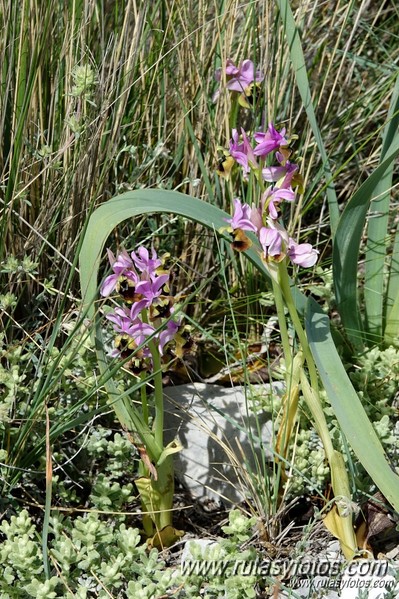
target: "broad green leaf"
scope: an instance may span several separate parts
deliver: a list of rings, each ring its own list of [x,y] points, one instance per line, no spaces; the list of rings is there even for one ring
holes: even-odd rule
[[[399,153],[399,138],[397,135],[393,140],[386,153],[386,157],[354,194],[342,213],[334,240],[333,257],[333,276],[337,303],[339,312],[348,337],[355,347],[361,347],[363,343],[363,326],[358,304],[357,290],[358,282],[358,265],[360,246],[368,209],[370,204],[371,197],[378,183]]]
[[[367,243],[365,261],[365,277],[364,290],[365,312],[365,328],[371,343],[377,344],[381,342],[383,334],[383,320],[385,315],[384,288],[384,284],[387,244],[388,222],[394,164],[392,162],[376,185],[371,202],[367,232]],[[396,82],[388,114],[388,121],[384,131],[380,162],[384,160],[391,145],[398,136],[399,114],[399,75]]]
[[[338,225],[339,215],[338,204],[327,154],[316,118],[311,96],[309,81],[299,31],[296,25],[294,17],[290,7],[289,0],[277,0],[277,4],[279,8],[280,16],[285,33],[289,48],[290,56],[294,71],[299,92],[323,162],[323,167],[327,183],[326,191],[329,209],[330,225],[333,236]]]
[[[378,437],[345,370],[330,333],[329,318],[312,298],[308,298],[308,302],[306,314],[306,330],[311,350],[317,366],[320,377],[339,424],[355,454],[372,479],[394,508],[399,512],[399,477],[393,470],[388,462]]]

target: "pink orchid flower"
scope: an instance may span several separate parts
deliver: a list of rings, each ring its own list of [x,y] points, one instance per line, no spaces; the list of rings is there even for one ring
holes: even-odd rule
[[[242,61],[238,67],[229,58],[224,69],[226,77],[227,83],[226,87],[231,91],[234,91],[242,93],[254,82],[262,82],[264,77],[260,70],[255,71],[254,63],[248,59]],[[215,71],[215,77],[216,81],[221,82],[223,69],[220,68]],[[215,93],[212,98],[215,103],[220,94],[220,87]]]
[[[232,218],[228,219],[223,219],[230,223],[231,228],[234,230],[238,229],[256,232],[257,228],[255,224],[251,221],[252,211],[251,207],[247,204],[242,204],[240,200],[237,198],[233,200],[234,204],[234,213]]]
[[[262,177],[264,181],[271,182],[276,182],[279,188],[287,188],[291,186],[292,180],[299,167],[295,164],[290,162],[287,160],[284,165],[266,167],[262,169]],[[279,154],[277,151],[275,155]]]
[[[232,138],[230,141],[229,150],[230,154],[236,161],[239,164],[243,167],[245,173],[249,173],[251,167],[258,168],[257,160],[248,138],[244,130],[241,128],[242,137],[242,141],[240,144],[238,131],[234,128],[232,131]]]
[[[155,299],[161,295],[163,291],[163,286],[168,282],[169,278],[169,274],[164,274],[157,277],[150,281],[146,280],[142,280],[136,284],[136,292],[144,297],[147,303],[146,307],[149,307]]]
[[[139,246],[137,253],[133,251],[131,254],[134,263],[137,269],[141,272],[146,274],[149,278],[154,276],[156,270],[162,265],[162,261],[158,258],[156,253],[154,249],[152,249],[152,254],[150,259],[148,250],[143,246]]]
[[[288,248],[287,254],[293,263],[306,268],[313,266],[316,262],[319,254],[318,250],[314,249],[311,244],[307,243],[299,244],[290,238]]]
[[[114,274],[107,276],[101,286],[100,292],[103,297],[106,297],[110,295],[117,285],[119,278],[123,276],[135,282],[139,279],[134,269],[134,265],[132,260],[126,250],[123,250],[116,258],[111,250],[107,249],[108,258]]]
[[[271,122],[268,127],[268,131],[266,133],[258,132],[254,134],[254,138],[258,145],[254,148],[254,155],[264,157],[272,152],[280,148],[280,146],[287,146],[289,142],[285,136],[286,132],[285,128],[282,129],[280,134]]]
[[[179,329],[180,323],[170,320],[167,324],[166,328],[159,333],[158,339],[159,350],[162,356],[163,355],[165,347],[175,336]]]
[[[295,200],[295,192],[290,188],[282,188],[277,187],[273,188],[268,188],[264,193],[261,200],[261,204],[263,211],[267,210],[270,217],[274,220],[278,219],[278,214],[276,206],[283,201],[292,202]]]
[[[259,240],[261,245],[264,252],[264,257],[267,259],[269,256],[274,257],[280,256],[283,252],[283,238],[281,234],[277,229],[265,227],[262,227],[259,233]]]

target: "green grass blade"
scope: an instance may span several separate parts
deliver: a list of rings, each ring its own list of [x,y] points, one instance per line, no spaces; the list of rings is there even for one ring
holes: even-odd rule
[[[384,450],[372,425],[357,395],[345,370],[330,333],[330,326],[328,317],[312,298],[308,298],[306,317],[306,329],[311,350],[328,397],[340,426],[355,454],[372,479],[394,508],[399,511],[399,478],[391,468],[385,456]]]
[[[334,235],[338,225],[339,217],[339,212],[337,198],[334,187],[332,174],[329,165],[328,157],[317,121],[311,97],[311,94],[304,55],[298,29],[288,0],[277,0],[281,19],[289,47],[290,56],[294,71],[299,92],[322,159],[324,171],[327,183],[326,191],[329,209],[330,223],[332,234]]]
[[[362,321],[358,304],[357,290],[358,282],[358,261],[361,241],[367,214],[373,192],[396,157],[399,153],[399,139],[397,135],[392,141],[384,159],[381,163],[353,195],[342,213],[335,237],[333,252],[333,275],[338,309],[349,340],[356,347],[361,347],[363,343],[363,332]]]
[[[11,139],[7,140],[10,145],[10,153],[7,157],[8,164],[6,183],[4,190],[4,208],[0,228],[0,257],[3,257],[6,247],[6,238],[9,213],[13,203],[14,193],[19,180],[21,165],[21,156],[24,150],[24,135],[26,135],[27,117],[37,75],[38,66],[42,52],[48,48],[49,27],[52,9],[51,3],[46,7],[46,11],[43,17],[43,36],[40,43],[36,43],[30,56],[28,56],[29,49],[27,41],[29,34],[29,3],[23,2],[21,17],[21,28],[17,32],[19,38],[18,45],[18,54],[15,64],[10,60],[9,67],[10,71],[16,69],[16,84],[14,102],[11,109],[14,113],[12,125],[13,129]],[[15,23],[18,22],[18,10],[16,10]]]
[[[364,299],[365,303],[365,327],[369,338],[372,343],[381,343],[383,334],[384,304],[384,271],[386,259],[387,241],[387,231],[389,224],[389,211],[394,164],[392,162],[376,186],[370,205],[370,217],[367,230],[367,243],[365,265]],[[384,160],[391,145],[399,135],[398,131],[399,119],[399,77],[397,77],[388,115],[388,121],[383,134],[383,141],[380,162]]]
[[[179,93],[177,91],[177,97],[185,115],[184,119],[193,148],[195,153],[195,157],[197,161],[200,168],[201,175],[203,179],[206,190],[210,201],[214,201],[214,189],[210,180],[209,175],[209,169],[205,165],[203,157],[191,121],[191,112],[185,107],[182,99]]]

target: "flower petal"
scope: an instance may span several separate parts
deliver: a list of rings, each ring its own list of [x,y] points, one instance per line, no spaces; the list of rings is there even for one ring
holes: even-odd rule
[[[100,290],[100,294],[104,297],[106,297],[110,295],[115,288],[119,278],[119,274],[114,274],[107,277],[106,277],[101,286]]]
[[[301,266],[307,268],[313,266],[317,261],[319,252],[313,248],[313,247],[310,243],[297,244],[294,240],[290,239],[289,244],[288,254],[290,258],[293,263]]]

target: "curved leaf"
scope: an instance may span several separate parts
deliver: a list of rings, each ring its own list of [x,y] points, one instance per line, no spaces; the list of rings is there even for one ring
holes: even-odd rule
[[[373,195],[370,206],[370,217],[367,229],[367,243],[365,263],[365,278],[364,291],[365,313],[365,328],[372,343],[380,343],[383,335],[383,321],[387,311],[386,300],[384,303],[384,290],[385,265],[387,257],[387,240],[391,194],[394,164],[392,162],[376,186]],[[380,163],[384,159],[395,138],[399,137],[398,129],[399,121],[399,76],[397,76],[388,114],[387,124],[384,129]],[[395,263],[391,261],[390,265],[394,271]]]
[[[355,347],[361,347],[363,343],[363,330],[357,295],[358,273],[358,263],[361,240],[371,197],[376,186],[384,175],[387,169],[399,153],[399,137],[395,137],[386,153],[386,157],[376,169],[360,187],[350,200],[342,213],[334,240],[333,257],[333,276],[338,309],[348,337]]]
[[[379,439],[343,366],[330,333],[329,318],[312,298],[308,298],[306,317],[306,329],[311,350],[317,366],[320,377],[339,424],[354,452],[361,463],[372,479],[394,508],[399,512],[399,477],[390,467]]]

